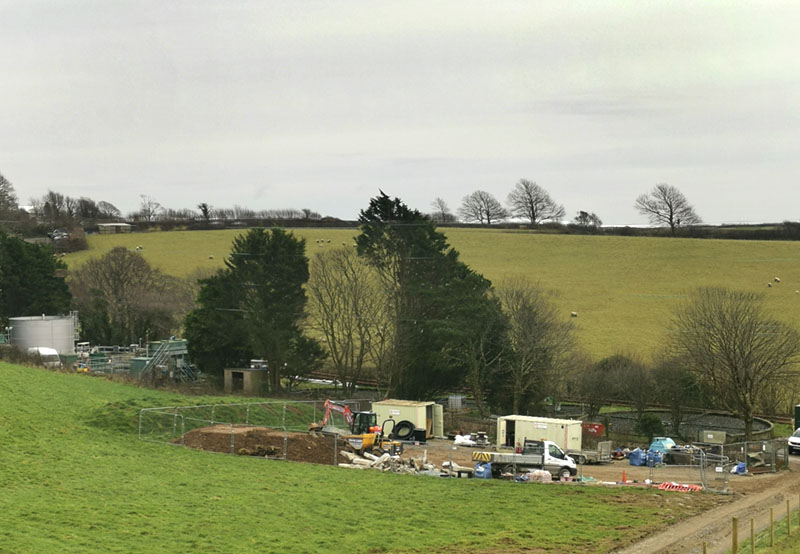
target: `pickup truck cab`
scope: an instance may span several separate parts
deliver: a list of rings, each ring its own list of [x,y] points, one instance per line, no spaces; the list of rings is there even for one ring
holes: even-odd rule
[[[551,441],[537,441],[525,440],[521,453],[487,452],[473,452],[473,461],[492,462],[492,474],[497,475],[504,473],[518,473],[533,469],[543,469],[550,472],[555,478],[565,478],[576,475],[577,469],[575,461],[562,450],[558,445]]]

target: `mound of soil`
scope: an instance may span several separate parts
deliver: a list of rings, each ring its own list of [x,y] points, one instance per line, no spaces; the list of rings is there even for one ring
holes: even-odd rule
[[[316,436],[308,433],[286,432],[262,427],[246,426],[214,425],[189,431],[184,436],[184,445],[191,448],[210,451],[282,459],[284,450],[284,440],[286,445],[286,460],[331,465],[338,463],[336,459],[335,438],[327,436]],[[343,447],[340,439],[338,446]]]

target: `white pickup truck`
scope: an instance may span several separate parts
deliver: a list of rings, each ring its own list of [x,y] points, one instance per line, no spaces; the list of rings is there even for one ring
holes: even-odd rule
[[[549,471],[555,478],[565,478],[576,475],[577,469],[575,461],[562,450],[556,443],[547,440],[541,441],[526,440],[520,453],[488,452],[473,452],[473,461],[480,462],[490,462],[492,466],[492,472],[495,476],[505,473],[517,473],[532,469],[543,469]]]

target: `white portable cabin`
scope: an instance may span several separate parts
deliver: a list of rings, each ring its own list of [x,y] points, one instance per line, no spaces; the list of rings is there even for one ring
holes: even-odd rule
[[[426,429],[426,438],[444,437],[443,406],[431,401],[413,401],[388,399],[372,403],[372,411],[376,412],[378,425],[383,425],[385,420],[392,419],[396,422],[407,420],[412,422],[416,428]],[[391,424],[387,424],[387,430],[391,432]]]
[[[580,451],[582,443],[582,421],[517,415],[498,416],[497,423],[497,448],[508,447],[514,448],[517,444],[523,445],[525,440],[549,440],[559,445],[563,450]]]

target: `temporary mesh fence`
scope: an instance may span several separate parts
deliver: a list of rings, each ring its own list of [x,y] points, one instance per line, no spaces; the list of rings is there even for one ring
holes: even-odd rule
[[[309,423],[322,421],[325,412],[324,401],[272,401],[231,404],[217,404],[147,408],[139,411],[138,435],[141,440],[227,453],[259,456],[268,458],[331,464],[337,464],[337,453],[342,439],[336,435],[317,435],[308,433]],[[327,424],[344,430],[349,428],[343,414],[331,410]],[[347,400],[336,402],[348,406],[353,413],[369,407],[369,400]]]

